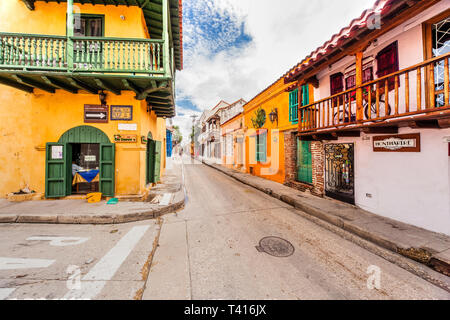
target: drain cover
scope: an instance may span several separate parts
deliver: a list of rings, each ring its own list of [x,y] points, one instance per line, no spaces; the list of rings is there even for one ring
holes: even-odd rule
[[[272,256],[279,257],[288,257],[293,254],[295,250],[293,245],[288,241],[279,237],[275,237],[271,236],[272,237],[266,237],[260,240],[259,245],[255,248],[260,252],[264,252]]]

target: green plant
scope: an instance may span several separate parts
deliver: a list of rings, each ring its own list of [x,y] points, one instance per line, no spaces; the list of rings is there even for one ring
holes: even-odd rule
[[[255,117],[253,117],[251,118],[252,124],[255,129],[259,129],[263,127],[266,121],[266,112],[261,107],[256,111],[255,112]]]

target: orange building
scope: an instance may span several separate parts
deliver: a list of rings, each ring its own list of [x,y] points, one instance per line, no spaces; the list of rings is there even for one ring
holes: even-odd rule
[[[284,79],[280,78],[260,93],[244,106],[245,146],[245,164],[246,172],[255,175],[284,184],[297,187],[301,189],[312,188],[312,182],[307,179],[300,181],[299,168],[291,155],[297,153],[298,142],[296,136],[298,128],[298,112],[299,100],[303,106],[314,99],[313,81],[303,82],[299,89],[289,92],[289,85],[285,84]]]
[[[244,171],[245,173],[245,141],[244,122],[244,118],[243,113],[239,113],[221,125],[221,129],[224,146],[224,152],[222,156],[222,164],[226,167]]]

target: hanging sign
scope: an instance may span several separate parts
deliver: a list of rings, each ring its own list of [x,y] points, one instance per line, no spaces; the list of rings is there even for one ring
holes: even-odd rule
[[[385,136],[381,136],[373,137],[373,151],[376,152],[421,152],[420,137],[420,133],[416,134],[393,135]]]
[[[132,106],[112,105],[110,108],[110,120],[115,121],[131,121],[133,118],[133,108]]]
[[[137,141],[137,135],[127,135],[117,134],[119,135],[114,135],[114,142],[119,143],[136,143]]]
[[[84,122],[87,123],[108,123],[108,106],[98,105],[84,105]]]
[[[141,143],[143,144],[147,144],[148,140],[148,138],[144,136],[141,136]]]

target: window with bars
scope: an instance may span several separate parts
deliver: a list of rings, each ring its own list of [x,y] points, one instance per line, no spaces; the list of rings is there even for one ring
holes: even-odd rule
[[[267,132],[265,131],[256,136],[256,161],[261,162],[266,162],[267,160]]]

